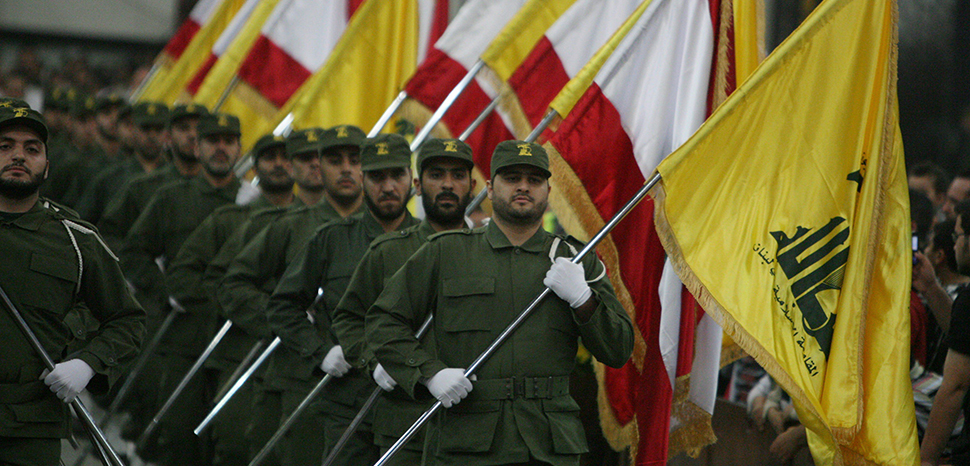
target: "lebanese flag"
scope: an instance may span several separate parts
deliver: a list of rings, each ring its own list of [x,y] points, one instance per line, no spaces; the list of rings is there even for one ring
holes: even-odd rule
[[[688,139],[706,118],[715,41],[714,34],[717,8],[707,0],[654,0],[645,2],[558,95],[550,105],[563,119],[549,141],[554,185],[552,205],[567,231],[591,237],[633,197],[662,158]],[[601,393],[601,421],[608,439],[615,448],[632,443],[637,465],[659,465],[667,463],[668,453],[683,449],[696,449],[713,441],[710,423],[720,351],[720,329],[702,317],[674,275],[664,273],[665,254],[653,225],[653,203],[648,199],[640,202],[597,248],[618,295],[637,327],[633,358],[623,369],[597,368],[605,389]],[[691,384],[675,405],[675,386],[689,375]],[[675,439],[675,451],[670,451],[669,439]],[[694,344],[698,334],[704,343]],[[551,51],[560,50],[553,41]]]
[[[489,44],[516,13],[525,4],[527,0],[469,0],[461,8],[448,27],[432,47],[404,88],[408,96],[398,114],[421,128],[427,123],[432,114],[474,65]],[[435,135],[441,137],[455,137],[466,129],[489,103],[492,98],[473,80],[443,117]],[[465,141],[472,147],[477,167],[488,167],[488,161],[494,148],[500,141],[514,139],[499,116],[493,112]]]
[[[527,53],[495,53],[491,50],[483,57],[493,73],[485,74],[481,79],[490,81],[488,87],[503,95],[499,109],[504,119],[518,139],[524,139],[545,114],[552,100],[572,77],[576,76],[586,64],[641,4],[642,0],[576,0],[544,31],[535,37],[533,46],[528,48],[519,47],[518,50]]]

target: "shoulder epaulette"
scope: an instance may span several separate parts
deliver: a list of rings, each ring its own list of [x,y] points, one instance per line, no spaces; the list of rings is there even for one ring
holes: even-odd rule
[[[428,242],[433,241],[441,237],[452,235],[468,235],[479,234],[482,232],[465,228],[455,230],[448,230],[436,233],[428,237]]]
[[[417,233],[417,230],[413,228],[408,228],[403,230],[390,232],[382,234],[377,237],[371,242],[370,246],[371,250],[380,244],[391,241],[408,238],[412,235]]]

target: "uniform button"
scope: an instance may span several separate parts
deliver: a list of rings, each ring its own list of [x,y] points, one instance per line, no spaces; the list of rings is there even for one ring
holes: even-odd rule
[[[83,330],[77,330],[76,335],[77,333],[78,337],[83,337],[84,333]]]
[[[109,356],[108,359],[107,357],[109,363],[115,363],[115,359],[114,358]]]
[[[415,359],[411,358],[412,359],[408,359],[408,364],[412,364],[412,365],[416,363]]]
[[[520,254],[521,252],[522,251],[518,248],[515,248],[514,250],[515,254]]]

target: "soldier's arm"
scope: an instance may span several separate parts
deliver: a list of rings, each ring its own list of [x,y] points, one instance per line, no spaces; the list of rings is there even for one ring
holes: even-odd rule
[[[127,206],[130,201],[130,192],[132,185],[130,181],[124,184],[117,194],[112,197],[107,204],[101,218],[97,224],[104,240],[113,251],[121,251],[126,234],[130,225],[125,216],[127,210]]]
[[[119,378],[124,367],[137,355],[145,336],[145,313],[131,295],[115,257],[97,238],[97,232],[75,234],[79,239],[84,236],[87,240],[82,244],[83,272],[79,295],[99,323],[99,329],[84,347],[65,359],[79,358],[84,361],[98,374],[87,387],[93,391],[104,391]]]
[[[252,224],[248,221],[232,232],[206,267],[202,280],[202,285],[212,300],[217,301],[218,289],[224,278],[232,261],[239,253],[246,244],[257,232],[250,232]],[[229,316],[223,307],[218,305],[222,317],[233,320],[234,324],[247,331],[248,319],[240,319],[240,316]],[[264,319],[259,325],[265,325]]]
[[[215,214],[210,214],[190,235],[183,244],[176,256],[170,263],[165,273],[166,285],[172,296],[182,305],[188,310],[201,309],[196,305],[209,302],[211,298],[203,284],[203,276],[209,263],[216,253],[214,249],[219,241]]]
[[[600,362],[614,368],[622,367],[630,357],[633,349],[633,324],[618,300],[602,263],[593,253],[584,258],[583,263],[587,282],[593,292],[589,301],[574,312],[574,318],[579,329],[583,344]],[[590,307],[584,310],[583,306]]]
[[[273,336],[266,322],[265,312],[270,293],[264,290],[265,282],[273,278],[268,276],[272,268],[270,263],[283,260],[278,257],[272,257],[268,250],[271,242],[278,241],[275,224],[271,224],[251,239],[230,263],[222,282],[218,285],[216,294],[219,304],[234,323],[250,322],[254,324],[244,328],[249,334],[262,338]]]
[[[365,365],[372,356],[371,352],[367,350],[364,335],[365,318],[368,307],[376,301],[377,297],[383,288],[383,256],[379,250],[371,247],[361,259],[352,276],[346,291],[334,311],[332,319],[331,328],[343,349],[346,361],[358,367]]]
[[[325,252],[326,230],[320,230],[310,241],[288,266],[269,299],[266,312],[271,331],[280,337],[283,343],[304,358],[307,364],[315,366],[321,362],[334,343],[322,339],[314,326],[307,317],[307,309],[313,304],[317,289],[321,286],[323,271],[326,267],[328,258]],[[315,318],[329,321],[328,313],[322,309],[314,309]]]
[[[420,386],[420,381],[429,379],[447,366],[424,348],[414,335],[434,305],[438,279],[437,261],[439,252],[435,242],[430,242],[417,251],[387,282],[383,290],[373,305],[368,309],[365,319],[365,338],[373,350],[376,358],[395,381],[413,397]]]
[[[164,277],[156,259],[163,255],[163,238],[161,238],[162,224],[166,219],[165,206],[167,200],[156,193],[145,209],[133,224],[126,237],[120,255],[122,268],[128,278],[137,289],[146,291],[160,288],[164,289]]]

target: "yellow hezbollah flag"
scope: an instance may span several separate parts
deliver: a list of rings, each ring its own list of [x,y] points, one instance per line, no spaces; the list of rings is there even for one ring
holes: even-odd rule
[[[139,100],[164,102],[168,104],[174,103],[180,96],[187,82],[194,76],[196,72],[208,59],[213,46],[232,19],[244,4],[246,0],[223,0],[206,23],[193,37],[179,58],[166,73],[157,73],[145,86]]]
[[[419,27],[417,0],[383,0],[365,2],[354,14],[346,30],[323,66],[310,77],[280,110],[274,121],[281,121],[292,112],[294,128],[317,126],[328,127],[340,124],[352,124],[369,131],[396,96],[417,67]]]
[[[519,10],[494,39],[480,58],[496,73],[501,81],[506,82],[528,56],[545,33],[556,21],[576,0],[531,0]]]
[[[909,368],[910,221],[896,98],[897,12],[892,0],[826,0],[748,79],[687,142],[657,167],[663,181],[653,191],[657,206],[655,219],[663,244],[682,279],[707,312],[785,388],[795,402],[799,417],[809,430],[809,443],[817,464],[919,464]]]

